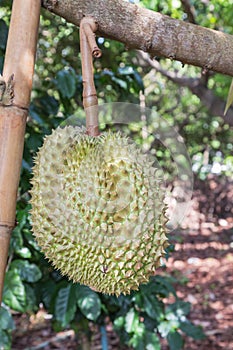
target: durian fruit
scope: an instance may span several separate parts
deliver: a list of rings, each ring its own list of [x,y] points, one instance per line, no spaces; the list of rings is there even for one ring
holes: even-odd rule
[[[149,157],[141,153],[139,149],[124,136],[119,133],[106,132],[97,137],[88,136],[84,128],[68,126],[64,128],[58,128],[45,138],[44,144],[36,156],[33,171],[31,198],[31,216],[33,231],[37,241],[45,255],[62,274],[67,276],[75,282],[87,285],[96,291],[108,294],[128,294],[132,290],[137,290],[140,283],[148,282],[149,278],[160,264],[167,242],[165,225],[167,221],[165,213],[164,192],[161,187],[161,181]]]

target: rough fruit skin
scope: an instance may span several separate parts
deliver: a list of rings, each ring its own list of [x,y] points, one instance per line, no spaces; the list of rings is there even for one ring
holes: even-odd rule
[[[96,138],[86,135],[84,128],[69,126],[62,128],[57,128],[51,135],[46,137],[43,145],[36,156],[33,171],[31,198],[31,216],[33,232],[42,250],[53,265],[75,282],[87,285],[96,291],[108,294],[128,294],[132,290],[138,289],[140,283],[146,283],[160,264],[167,242],[165,225],[167,221],[165,213],[164,192],[160,187],[161,183],[156,171],[148,157],[140,152],[135,145],[130,143],[128,139],[119,133],[107,132]]]

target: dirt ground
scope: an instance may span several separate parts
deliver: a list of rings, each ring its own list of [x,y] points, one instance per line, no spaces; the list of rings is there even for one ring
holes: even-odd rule
[[[233,210],[232,206],[233,190],[233,183],[226,183],[216,178],[210,178],[205,183],[196,181],[191,210],[182,227],[171,234],[171,240],[175,245],[175,250],[168,259],[166,273],[170,273],[182,282],[176,286],[178,296],[192,304],[190,320],[196,324],[202,326],[206,335],[206,340],[196,341],[187,337],[185,341],[185,350],[233,350]],[[33,350],[42,349],[49,350],[56,349],[71,350],[78,349],[73,330],[57,333],[52,330],[50,320],[46,320],[46,315],[44,311],[40,311],[37,316],[16,315],[15,319],[17,327],[13,337],[13,350]],[[112,330],[110,323],[107,330],[109,345],[109,350],[126,349],[119,345],[118,339]],[[92,346],[92,350],[101,350],[100,335],[97,333]],[[167,350],[167,345],[162,341],[162,350]]]

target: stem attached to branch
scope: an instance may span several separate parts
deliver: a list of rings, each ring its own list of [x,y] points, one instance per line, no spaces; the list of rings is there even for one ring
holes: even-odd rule
[[[99,136],[98,117],[98,101],[95,87],[94,83],[93,70],[93,56],[97,58],[101,57],[101,51],[97,46],[94,33],[97,29],[97,25],[94,19],[90,17],[84,17],[80,23],[80,45],[82,64],[83,90],[83,102],[84,108],[86,115],[86,124],[87,134],[91,136]]]

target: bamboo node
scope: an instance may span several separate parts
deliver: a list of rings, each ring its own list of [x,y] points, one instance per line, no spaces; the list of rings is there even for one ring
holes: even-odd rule
[[[15,227],[15,223],[1,222],[0,223],[0,238],[4,238],[10,236],[12,232],[12,231]]]

